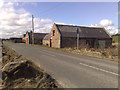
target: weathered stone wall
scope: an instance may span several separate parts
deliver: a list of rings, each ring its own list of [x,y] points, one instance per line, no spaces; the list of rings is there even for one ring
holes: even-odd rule
[[[112,46],[112,39],[105,39],[105,46],[106,48]]]
[[[49,40],[43,40],[43,45],[51,46],[50,45],[50,44]]]
[[[72,47],[70,48],[76,47],[77,43],[77,39],[75,38],[68,38],[62,37],[61,40],[61,47],[63,48],[68,47]]]
[[[38,44],[42,45],[43,43],[42,42],[43,38],[38,38],[40,39],[36,38],[34,40],[34,44]]]
[[[60,42],[60,34],[58,30],[57,29],[56,25],[54,24],[51,30],[50,35],[52,39],[51,43],[52,41],[52,47],[59,48],[61,47]],[[55,30],[55,35],[53,37],[53,30]]]
[[[79,46],[80,48],[83,47],[96,48],[100,48],[101,47],[99,43],[99,42],[101,39],[97,39],[87,38],[80,38],[79,41]],[[72,38],[72,37],[67,38],[63,37],[61,39],[61,47],[63,48],[67,47],[71,47],[72,48],[77,47],[77,38],[76,37]],[[104,43],[106,48],[110,47],[112,44],[112,39],[102,39],[102,40],[106,42]]]
[[[29,38],[30,40],[28,33],[26,33],[25,40],[25,41],[27,45],[27,40],[26,40],[28,37],[28,45],[30,42]]]
[[[77,37],[69,37],[65,38],[67,37],[62,37],[61,40],[61,44],[62,48],[69,47],[73,48],[77,47]],[[90,39],[88,39],[80,38],[79,41],[79,47],[87,47],[89,45],[85,42],[88,40],[90,41]]]
[[[52,37],[49,37],[49,42],[48,40],[49,44],[50,47],[50,39],[52,39],[51,42],[51,46],[56,48],[60,48],[71,47],[72,48],[77,46],[77,37],[62,37],[60,33],[55,24],[54,24],[51,30],[50,35]],[[85,46],[92,48],[99,48],[99,40],[101,39],[93,38],[80,38],[79,41],[79,46],[81,47],[82,46],[87,47]],[[110,39],[102,39],[105,40],[105,47],[108,47],[112,45],[112,40]],[[53,31],[55,30],[55,35],[53,35]],[[45,45],[47,43],[45,40]]]

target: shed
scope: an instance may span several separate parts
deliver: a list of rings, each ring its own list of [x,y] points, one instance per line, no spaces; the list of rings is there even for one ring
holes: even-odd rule
[[[42,45],[42,41],[45,35],[49,33],[34,33],[34,44],[38,44]],[[26,32],[26,37],[25,35],[26,39],[26,44],[32,44],[32,31],[30,32]]]

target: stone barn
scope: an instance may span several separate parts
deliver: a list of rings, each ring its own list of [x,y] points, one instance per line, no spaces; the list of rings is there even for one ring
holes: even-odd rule
[[[22,43],[22,38],[15,37],[11,37],[9,40],[15,43]]]
[[[72,48],[77,46],[77,34],[79,34],[79,45],[81,48],[81,46],[93,48],[106,48],[112,45],[112,39],[108,32],[105,32],[107,31],[103,28],[97,27],[93,27],[77,26],[69,25],[65,25],[55,24],[54,22],[54,24],[49,35],[49,40],[48,38],[49,44],[50,47],[61,48],[70,47]]]
[[[50,46],[50,44],[49,37],[50,37],[48,33],[43,39],[43,45]]]
[[[34,33],[34,44],[38,44],[42,45],[42,41],[46,34],[49,34],[47,33]],[[26,37],[25,35],[26,40],[26,44],[32,44],[32,31],[28,32],[26,32]]]

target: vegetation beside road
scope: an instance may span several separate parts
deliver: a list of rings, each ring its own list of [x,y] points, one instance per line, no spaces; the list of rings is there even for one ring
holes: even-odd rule
[[[103,58],[107,60],[117,61],[118,63],[118,51],[119,47],[118,49],[118,43],[113,43],[113,45],[111,47],[103,49],[99,49],[91,48],[85,47],[87,48],[83,47],[82,47],[78,50],[75,48],[59,48],[61,49],[52,47],[52,49],[58,50],[71,53],[77,54],[81,55],[94,57],[98,58],[103,59]],[[50,47],[43,45],[42,46],[42,47],[49,48],[50,48]]]
[[[93,49],[87,48],[83,48],[78,50],[75,48],[67,48],[63,49],[64,51],[73,53],[82,55],[87,56],[95,57],[103,59],[104,58],[108,60],[118,61],[118,49],[116,48],[111,48],[113,47],[105,49],[104,50],[98,49],[91,48]]]
[[[3,52],[2,69],[3,86],[3,88],[58,88],[59,86],[57,82],[49,75],[43,70],[30,60],[26,58],[21,55],[20,55],[13,50],[8,47],[9,46],[3,45]]]

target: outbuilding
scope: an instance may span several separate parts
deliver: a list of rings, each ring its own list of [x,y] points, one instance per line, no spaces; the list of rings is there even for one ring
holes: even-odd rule
[[[50,37],[48,33],[43,39],[43,45],[50,46],[50,42],[49,39]]]
[[[83,47],[98,48],[106,48],[112,45],[112,39],[108,32],[103,28],[101,27],[93,27],[77,26],[69,25],[65,25],[55,24],[55,22],[51,30],[51,31],[47,40],[49,41],[49,44],[47,44],[51,47],[59,48],[72,47],[76,47],[77,45],[77,37],[78,39],[77,34],[79,37],[79,47],[85,46]]]
[[[49,34],[47,33],[35,33],[33,34],[34,36],[34,44],[38,44],[42,45],[42,41],[46,34]],[[26,40],[25,39],[26,43],[27,44],[32,44],[32,31],[28,32],[26,32],[25,38]]]
[[[15,43],[22,43],[22,38],[16,37],[11,37],[9,40]]]

